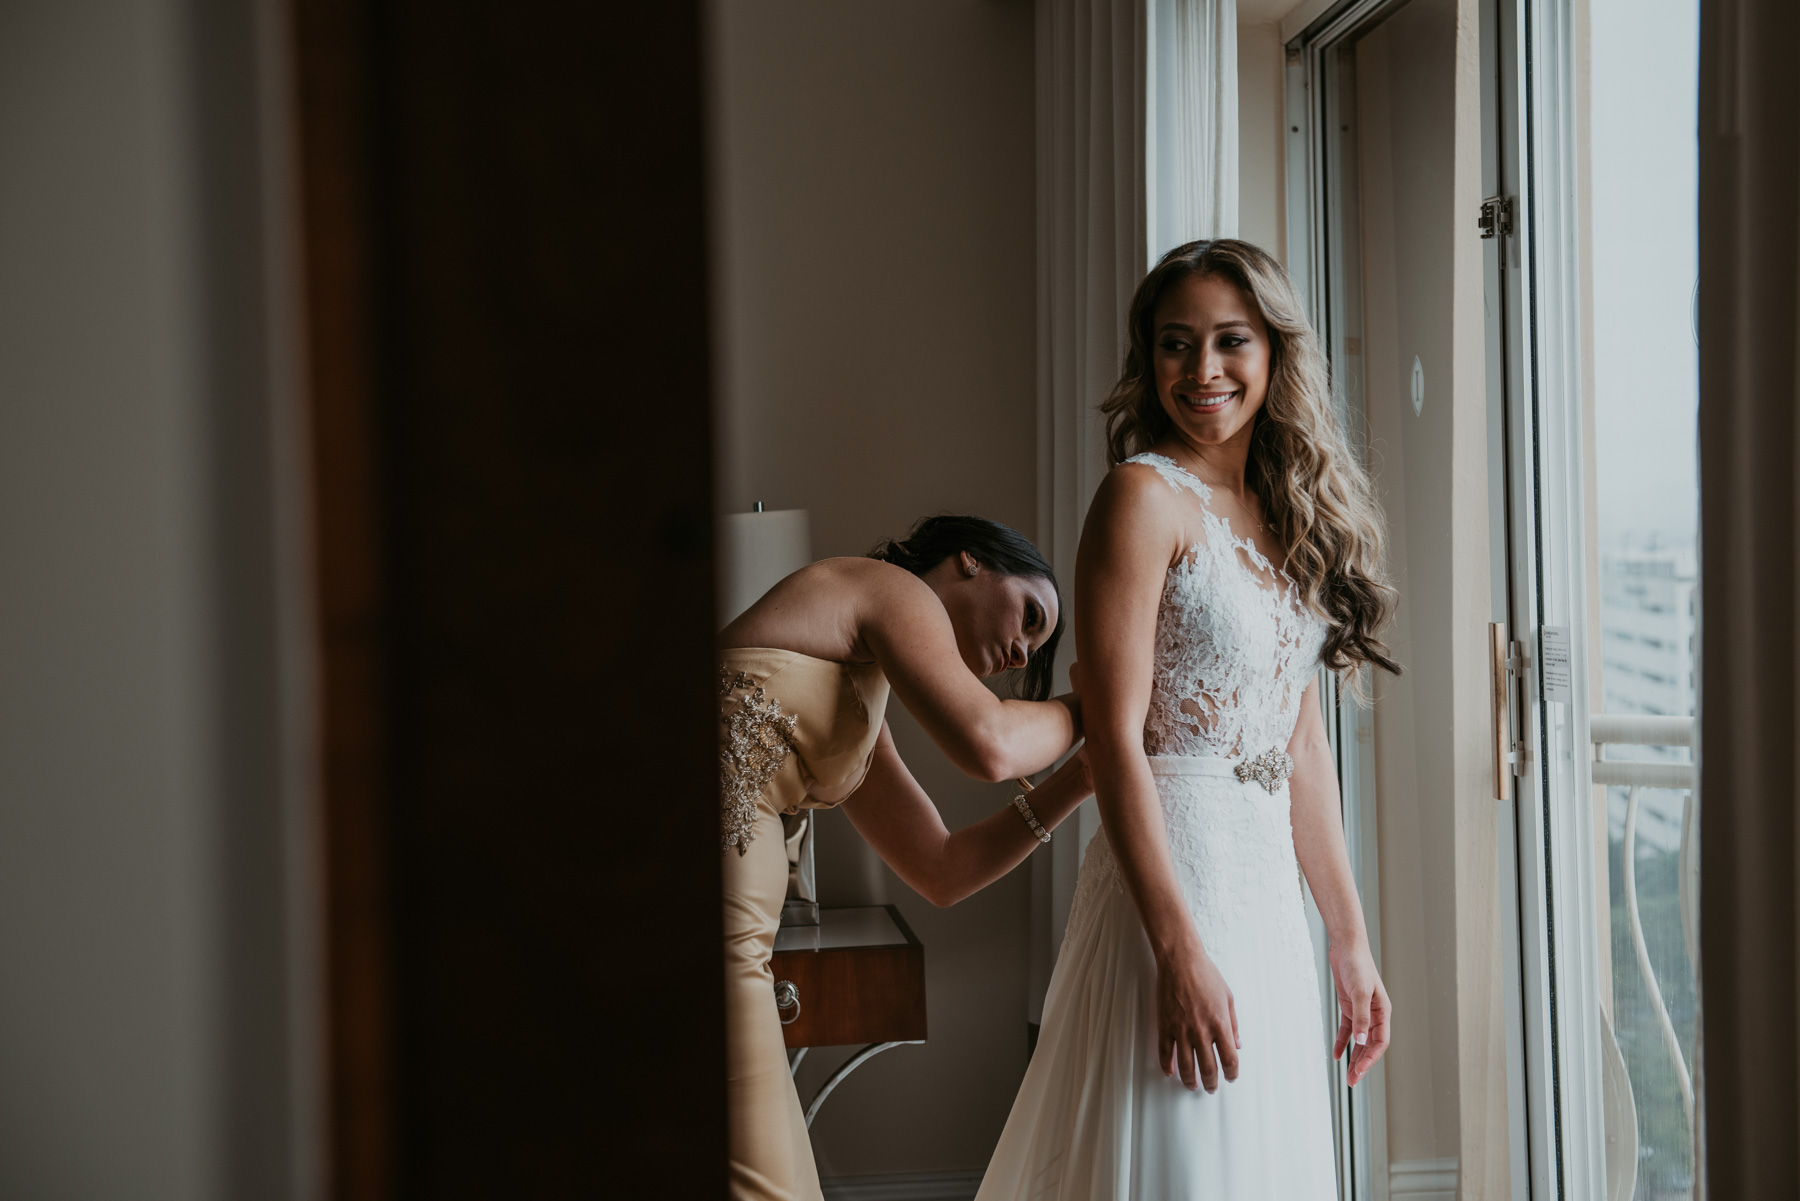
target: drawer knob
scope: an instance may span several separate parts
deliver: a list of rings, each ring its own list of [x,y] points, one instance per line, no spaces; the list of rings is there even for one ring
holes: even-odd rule
[[[782,980],[775,984],[774,991],[778,1014],[792,1008],[792,1016],[782,1016],[779,1021],[784,1025],[791,1024],[800,1017],[801,1005],[797,986],[790,981]]]

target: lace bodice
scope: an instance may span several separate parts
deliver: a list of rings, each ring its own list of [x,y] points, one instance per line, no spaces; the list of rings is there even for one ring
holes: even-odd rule
[[[1210,509],[1210,487],[1167,457],[1145,453],[1126,460],[1152,468],[1174,488],[1195,493],[1202,509],[1202,536],[1167,573],[1156,624],[1152,691],[1144,732],[1146,754],[1248,756],[1287,746],[1297,722],[1301,697],[1316,672],[1325,634],[1325,623],[1299,603],[1294,583],[1261,554],[1252,541],[1235,536],[1226,520]]]

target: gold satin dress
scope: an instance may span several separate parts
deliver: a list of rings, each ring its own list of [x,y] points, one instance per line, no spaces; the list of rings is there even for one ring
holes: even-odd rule
[[[882,724],[890,686],[877,666],[834,662],[783,650],[738,648],[720,651],[721,776],[724,914],[728,1023],[728,1098],[730,1109],[730,1194],[734,1201],[821,1201],[821,1192],[809,1137],[791,1075],[775,998],[770,959],[790,876],[781,814],[839,805],[863,783]]]

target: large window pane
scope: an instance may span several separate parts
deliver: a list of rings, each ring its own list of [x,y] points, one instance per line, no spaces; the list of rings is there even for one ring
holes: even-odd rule
[[[1591,0],[1593,354],[1601,686],[1604,715],[1691,719],[1694,712],[1697,352],[1694,313],[1697,266],[1697,0]],[[1608,1089],[1609,1128],[1636,1126],[1636,1157],[1608,1157],[1617,1190],[1635,1167],[1630,1196],[1650,1201],[1694,1195],[1690,1085],[1682,1077],[1693,1063],[1696,1015],[1692,792],[1684,789],[1641,787],[1606,788],[1612,1029],[1630,1089]],[[1691,762],[1689,748],[1648,726],[1642,742],[1608,745],[1606,758],[1668,764]]]

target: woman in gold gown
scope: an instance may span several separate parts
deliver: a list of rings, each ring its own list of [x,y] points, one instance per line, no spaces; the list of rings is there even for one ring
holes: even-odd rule
[[[1016,867],[1092,789],[1079,754],[1022,802],[952,834],[901,760],[884,719],[890,688],[955,765],[977,779],[997,782],[1041,770],[1070,748],[1081,732],[1075,694],[1049,698],[1054,656],[1061,629],[1060,598],[1052,571],[1029,541],[1005,526],[973,517],[945,516],[922,520],[905,539],[883,543],[867,558],[824,559],[786,578],[722,631],[720,643],[721,764],[732,1196],[737,1201],[818,1201],[821,1195],[809,1139],[790,1073],[774,997],[770,958],[789,877],[781,814],[842,805],[853,826],[901,878],[935,905],[950,905]],[[1025,699],[1000,699],[979,681],[1008,670],[1021,673]]]

